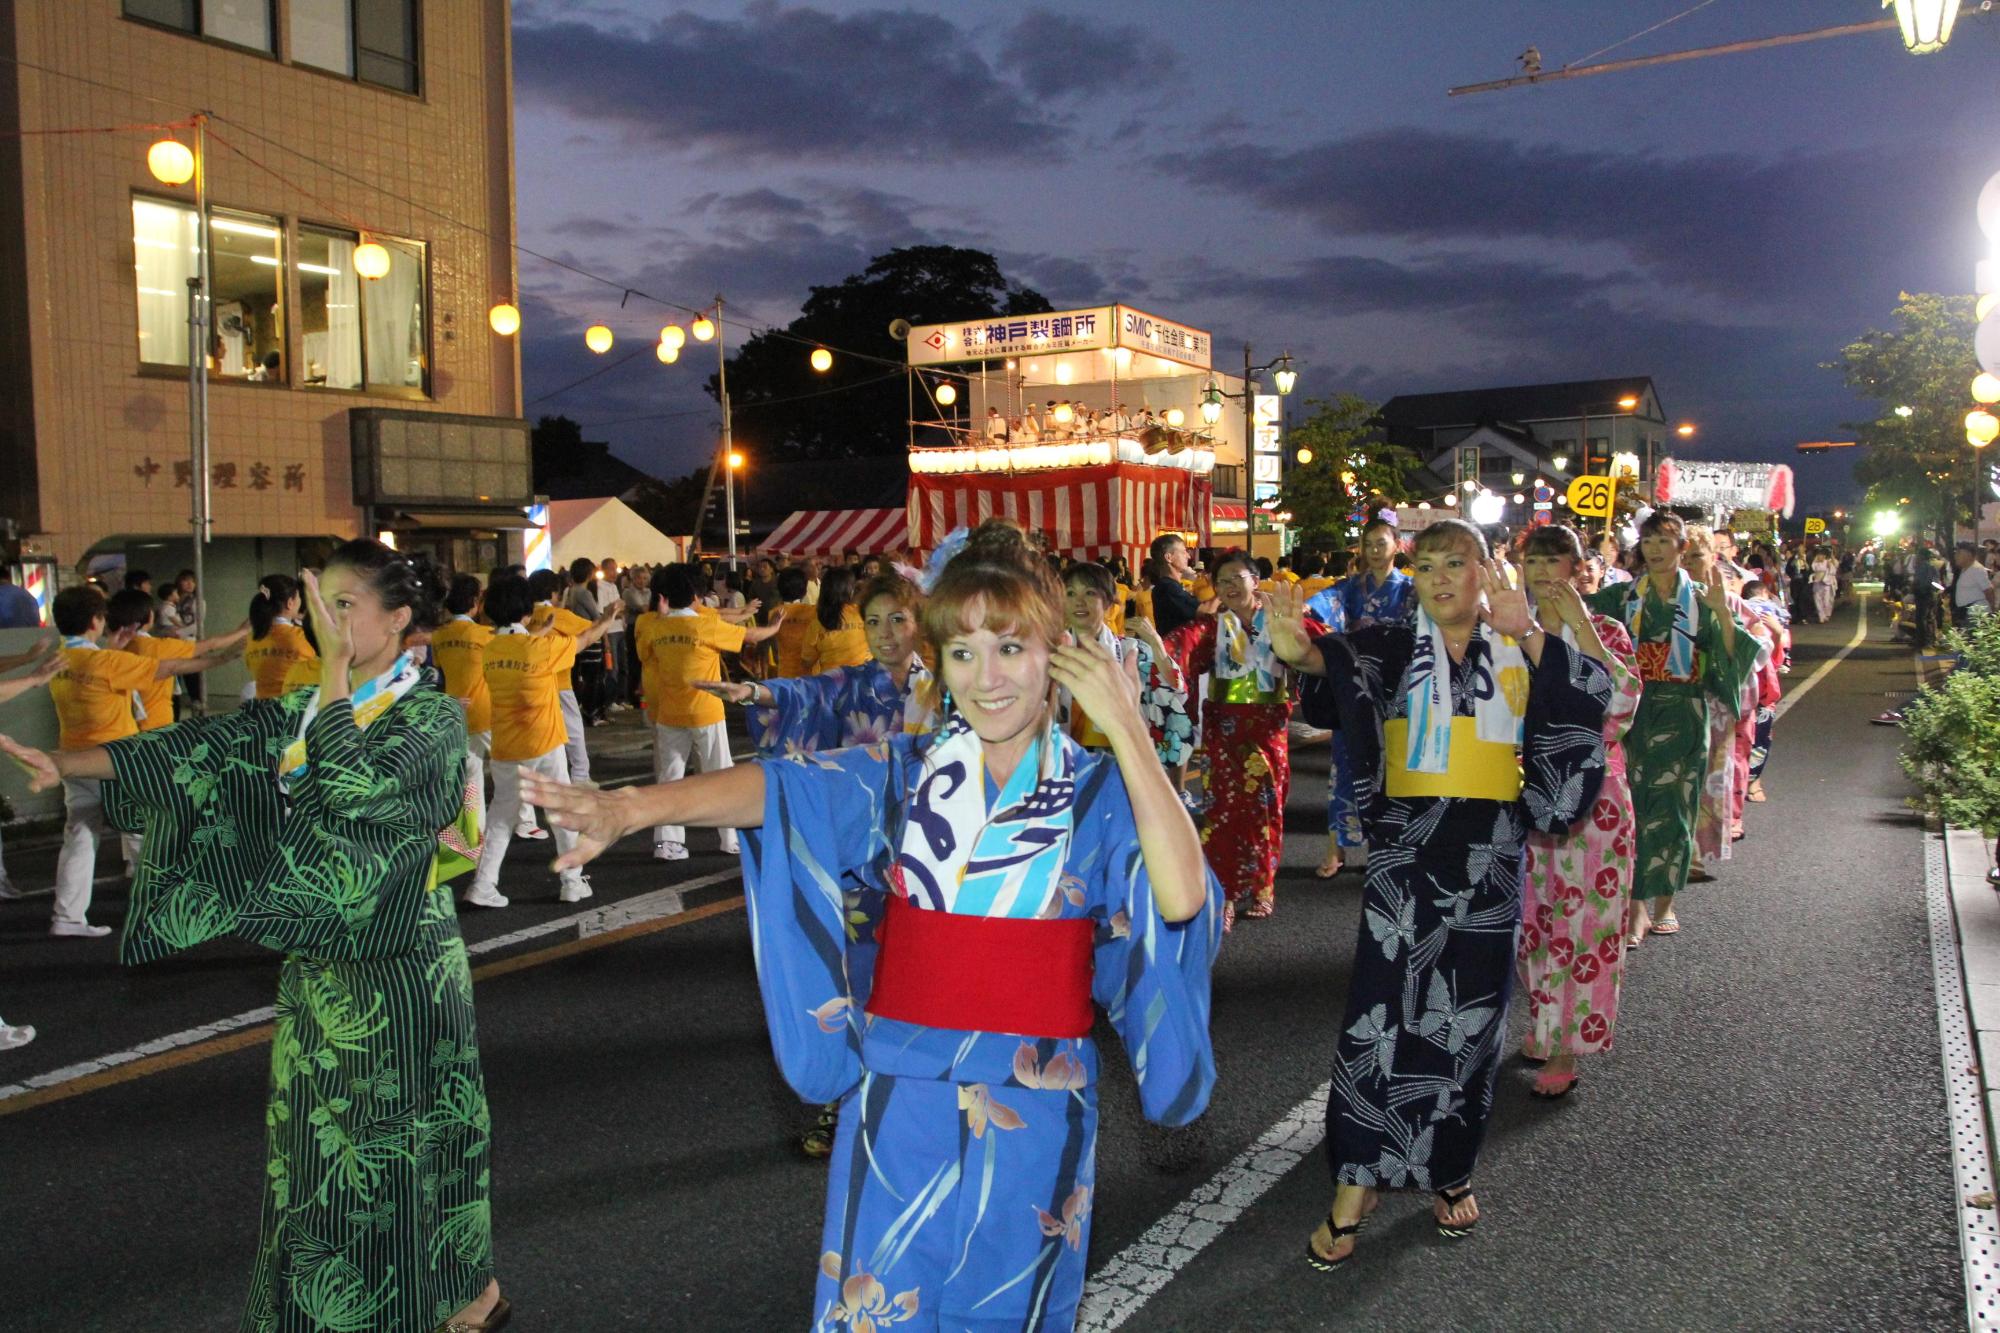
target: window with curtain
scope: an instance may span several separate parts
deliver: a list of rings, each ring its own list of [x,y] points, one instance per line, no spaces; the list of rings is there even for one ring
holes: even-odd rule
[[[140,364],[186,367],[188,363],[188,281],[196,276],[199,240],[196,210],[188,206],[136,196],[132,202],[134,257],[136,271],[138,346]]]
[[[419,90],[417,0],[291,0],[289,6],[292,61],[391,89],[413,93]]]
[[[123,11],[126,16],[167,27],[193,35],[197,34],[265,53],[273,53],[273,0],[123,0]]]
[[[294,62],[349,77],[354,75],[353,42],[353,18],[350,0],[292,0],[288,7],[290,30],[289,54]]]
[[[211,369],[220,377],[265,382],[285,380],[284,240],[281,220],[263,215],[212,210],[210,219],[211,323]]]
[[[362,386],[362,343],[359,281],[351,261],[358,238],[346,233],[301,226],[299,233],[296,264],[300,294],[301,366],[298,383],[310,387],[357,389]]]
[[[373,390],[424,391],[428,357],[426,317],[426,251],[422,243],[374,237],[391,255],[391,269],[384,277],[362,282],[361,308],[366,388]]]

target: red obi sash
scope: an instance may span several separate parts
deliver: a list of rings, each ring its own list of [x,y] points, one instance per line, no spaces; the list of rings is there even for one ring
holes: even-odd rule
[[[1082,1038],[1091,1031],[1094,922],[1087,918],[1048,920],[978,917],[912,907],[905,898],[890,894],[885,916],[875,930],[879,949],[866,1013],[928,1027],[1054,1038]]]
[[[1652,643],[1634,643],[1635,656],[1642,682],[1693,683],[1701,678],[1701,656],[1698,649],[1694,656],[1692,673],[1684,678],[1677,678],[1668,672],[1670,644],[1664,641]]]

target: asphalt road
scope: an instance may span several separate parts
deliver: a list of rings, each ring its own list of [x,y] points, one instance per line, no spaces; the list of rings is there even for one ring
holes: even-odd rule
[[[1579,1092],[1555,1105],[1529,1099],[1527,1071],[1509,1064],[1478,1181],[1485,1221],[1466,1242],[1438,1239],[1423,1198],[1392,1195],[1348,1268],[1325,1276],[1305,1266],[1302,1246],[1330,1197],[1324,1154],[1313,1150],[1224,1226],[1122,1325],[1129,1329],[1939,1329],[1964,1325],[1923,896],[1922,844],[1894,758],[1898,732],[1865,721],[1913,686],[1912,663],[1877,616],[1871,636],[1780,721],[1768,789],[1722,878],[1681,899],[1681,935],[1647,942],[1628,974],[1615,1054],[1588,1062]],[[776,1076],[762,1025],[732,867],[698,834],[693,861],[662,866],[635,843],[599,863],[593,909],[709,878],[685,900],[696,909],[577,941],[575,927],[483,954],[477,1006],[493,1118],[496,1246],[517,1329],[780,1330],[809,1325],[824,1174],[792,1148],[806,1113]],[[233,1326],[248,1279],[264,1160],[261,1125],[268,1051],[252,1030],[238,1050],[198,1044],[27,1098],[0,1101],[0,1330],[211,1330]],[[1298,751],[1278,915],[1239,927],[1217,966],[1213,1026],[1221,1078],[1211,1111],[1195,1128],[1170,1134],[1145,1125],[1109,1040],[1091,1256],[1096,1273],[1325,1082],[1357,927],[1357,876],[1319,882],[1326,750]],[[47,940],[46,897],[0,906],[0,1014],[42,1030],[37,1043],[0,1058],[0,1084],[13,1084],[271,1003],[276,963],[253,948],[219,944],[138,972],[117,969],[110,943]],[[472,943],[576,915],[524,848],[501,881],[516,906],[466,919]],[[1850,608],[1832,625],[1802,629],[1793,691],[1848,640],[1857,622]],[[633,730],[601,730],[600,778],[640,771]],[[9,847],[9,866],[24,887],[47,883],[52,851]],[[115,924],[122,890],[104,883],[93,915]]]

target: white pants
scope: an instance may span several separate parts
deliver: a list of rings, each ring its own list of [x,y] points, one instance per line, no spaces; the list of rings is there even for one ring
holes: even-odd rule
[[[656,781],[662,783],[677,781],[685,775],[690,752],[697,759],[699,771],[707,774],[733,768],[725,722],[692,728],[654,725]],[[654,829],[655,844],[687,841],[684,826],[662,825]],[[740,847],[735,829],[722,829],[721,850],[728,854],[736,854]]]
[[[484,841],[473,887],[496,890],[501,866],[512,840],[521,804],[521,773],[525,770],[563,783],[570,779],[564,750],[559,747],[528,761],[492,761],[491,769],[494,785],[494,800],[486,812]],[[576,839],[573,832],[552,822],[552,830],[558,854],[565,854],[574,847]],[[562,873],[563,883],[581,882],[581,871],[572,869]]]
[[[485,773],[491,747],[491,730],[475,733],[468,733],[464,775],[462,780],[466,790],[478,789],[480,796],[477,805],[482,835],[486,813]]]
[[[56,870],[54,921],[83,924],[91,901],[99,839],[110,831],[102,809],[100,780],[67,777],[63,781],[66,811],[63,841]],[[126,861],[135,865],[139,858],[140,837],[121,834]]]
[[[569,780],[579,784],[589,782],[591,767],[585,740],[585,727],[579,703],[573,690],[559,690],[559,701],[566,732],[565,750],[568,762]]]

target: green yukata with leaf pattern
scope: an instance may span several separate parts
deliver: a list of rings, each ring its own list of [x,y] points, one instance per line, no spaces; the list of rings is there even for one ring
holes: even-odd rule
[[[433,883],[439,833],[460,811],[466,735],[462,710],[429,673],[363,732],[346,700],[321,709],[305,735],[308,769],[284,797],[276,779],[279,756],[296,736],[311,690],[249,704],[230,716],[191,720],[109,745],[116,780],[104,784],[106,812],[117,827],[144,833],[144,851],[121,944],[121,962],[137,965],[227,934],[282,952],[267,1119],[269,1158],[253,1287],[239,1327],[247,1333],[428,1333],[477,1297],[492,1278],[488,1112],[476,1039],[470,970],[449,887]]]

